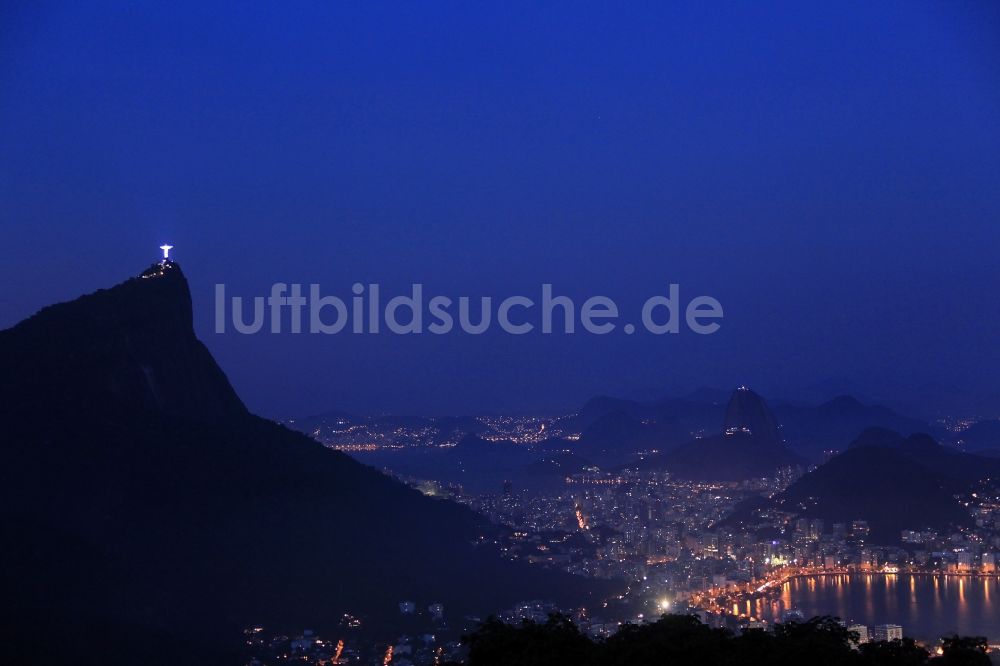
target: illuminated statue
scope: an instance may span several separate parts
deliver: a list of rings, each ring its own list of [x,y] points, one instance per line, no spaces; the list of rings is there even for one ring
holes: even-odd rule
[[[169,252],[174,246],[166,244],[159,247],[163,252],[163,257],[164,261],[169,261]]]

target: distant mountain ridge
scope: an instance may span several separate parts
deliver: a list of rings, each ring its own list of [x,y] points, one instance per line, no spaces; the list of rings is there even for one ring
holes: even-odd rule
[[[568,430],[582,432],[600,418],[614,412],[621,412],[637,420],[671,424],[690,432],[699,430],[705,427],[716,427],[723,417],[728,396],[720,400],[717,390],[703,389],[684,397],[670,398],[647,402],[630,400],[606,396],[597,396],[587,401],[575,416],[560,425]]]
[[[901,415],[883,406],[865,404],[853,396],[842,395],[817,405],[778,402],[766,413],[751,415],[747,408],[740,408],[740,418],[726,412],[734,408],[732,391],[725,397],[719,389],[701,389],[686,396],[645,402],[602,396],[589,399],[576,415],[560,423],[565,429],[581,433],[580,451],[591,458],[625,464],[639,451],[657,450],[663,453],[679,448],[697,437],[703,438],[719,431],[719,424],[723,422],[723,430],[754,432],[773,444],[782,443],[794,454],[811,462],[820,462],[829,452],[843,451],[848,443],[868,427],[882,427],[908,434],[924,432],[943,440],[947,434],[939,427]],[[588,429],[600,424],[599,437],[588,437]],[[618,421],[619,429],[615,430],[608,421]]]
[[[867,428],[880,427],[908,435],[921,432],[942,436],[943,432],[927,423],[901,415],[886,407],[875,405],[867,405],[852,396],[842,395],[816,406],[807,406],[784,404],[775,407],[775,413],[782,426],[783,436],[792,448],[817,462],[825,451],[843,451],[847,444]]]
[[[686,445],[696,438],[703,439],[719,432],[719,424],[723,423],[723,431],[756,432],[759,439],[767,439],[773,446],[782,443],[794,454],[812,463],[820,462],[834,452],[841,451],[866,428],[881,427],[904,433],[927,432],[940,439],[949,438],[941,428],[899,414],[884,406],[866,404],[851,395],[842,395],[816,405],[778,402],[766,413],[750,415],[747,409],[741,409],[741,417],[726,413],[734,393],[711,388],[703,388],[684,396],[648,401],[633,400],[603,395],[591,398],[575,413],[556,422],[557,431],[579,440],[559,444],[557,448],[572,451],[581,457],[603,467],[615,467],[635,462],[639,454],[666,453]],[[336,440],[346,428],[362,425],[384,427],[395,424],[409,428],[426,428],[429,432],[419,443],[428,444],[456,443],[463,435],[484,433],[488,428],[471,417],[361,416],[334,411],[289,422],[290,426],[328,443]],[[414,445],[413,438],[403,436],[398,444]]]
[[[663,469],[679,477],[694,480],[733,481],[770,476],[779,468],[803,464],[804,460],[784,445],[775,419],[763,398],[747,387],[740,387],[733,392],[726,407],[722,433],[697,439],[675,449],[647,457],[638,464],[642,468]]]
[[[360,428],[377,431],[386,440],[379,443],[391,445],[437,445],[455,442],[466,434],[480,434],[488,428],[472,417],[432,417],[409,415],[360,415],[337,410],[331,410],[324,413],[288,420],[286,425],[326,444],[336,443],[353,429]],[[391,436],[385,438],[385,433],[395,431]]]
[[[425,480],[429,479],[455,486],[470,494],[499,493],[505,481],[510,481],[517,492],[524,490],[557,492],[564,487],[566,477],[583,471],[591,463],[576,452],[568,450],[566,440],[545,440],[534,445],[516,444],[508,440],[488,441],[474,434],[462,436],[456,445],[447,447],[425,446],[414,446],[388,450],[352,452],[352,456],[368,465],[387,469],[398,475]]]

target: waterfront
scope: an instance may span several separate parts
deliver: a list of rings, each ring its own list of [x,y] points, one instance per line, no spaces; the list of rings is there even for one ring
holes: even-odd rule
[[[779,619],[782,610],[795,608],[802,611],[807,618],[816,615],[833,615],[849,621],[869,625],[892,623],[902,625],[906,634],[921,640],[933,642],[940,636],[954,633],[986,636],[994,645],[1000,641],[1000,578],[993,576],[962,576],[931,574],[852,574],[812,575],[793,578],[783,584],[778,598],[751,600],[741,611],[771,621]]]

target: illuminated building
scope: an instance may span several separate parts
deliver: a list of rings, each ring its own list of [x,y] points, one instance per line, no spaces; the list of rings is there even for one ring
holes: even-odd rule
[[[854,624],[847,627],[848,631],[855,633],[858,635],[857,642],[859,644],[869,642],[870,639],[867,625]]]
[[[885,641],[902,640],[903,636],[903,629],[901,625],[893,624],[883,624],[874,626],[872,634],[872,640],[877,641]]]

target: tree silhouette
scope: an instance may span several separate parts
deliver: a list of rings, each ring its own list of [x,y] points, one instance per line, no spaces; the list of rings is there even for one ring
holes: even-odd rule
[[[929,655],[927,651],[919,646],[910,638],[903,638],[902,640],[882,641],[862,644],[859,649],[866,666],[920,666],[928,662]]]
[[[942,644],[942,655],[932,660],[933,666],[951,666],[955,665],[968,666],[990,666],[991,661],[986,651],[988,645],[986,637],[961,637],[957,635],[944,638]]]
[[[854,636],[834,617],[816,617],[804,622],[791,622],[776,625],[773,632],[756,629],[745,630],[738,634],[726,629],[710,628],[693,615],[665,615],[655,622],[637,625],[628,623],[607,640],[596,641],[583,634],[569,618],[556,614],[543,623],[528,621],[513,626],[491,618],[474,633],[462,638],[469,649],[468,666],[902,666],[989,666],[986,638],[953,636],[944,639],[941,656],[934,659],[911,639],[866,643],[855,648]]]

